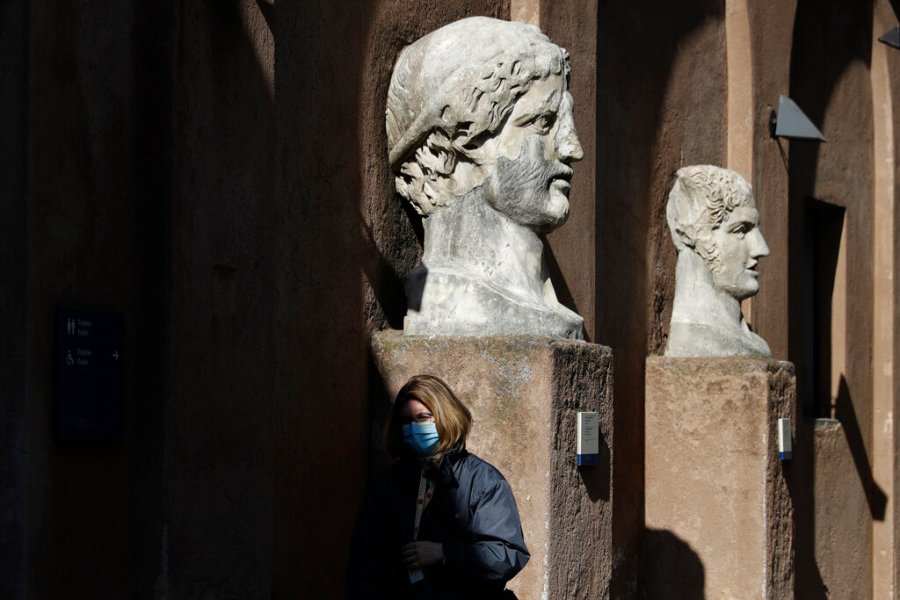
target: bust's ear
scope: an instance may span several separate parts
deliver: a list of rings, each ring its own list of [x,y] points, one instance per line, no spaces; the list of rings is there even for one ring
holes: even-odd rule
[[[695,227],[689,225],[687,226],[677,226],[675,229],[675,234],[679,243],[675,245],[690,248],[695,248],[696,242],[695,243],[696,235]]]
[[[428,184],[428,179],[419,164],[415,159],[402,164],[399,174],[395,176],[395,186],[398,193],[412,204],[417,213],[426,217],[432,212],[435,206],[435,192]]]
[[[453,192],[458,166],[458,156],[456,151],[450,144],[446,135],[439,130],[434,130],[408,161],[404,162],[395,178],[396,189],[405,198],[409,200],[419,214],[427,216],[438,207],[447,205],[452,202],[455,196]]]
[[[441,130],[435,130],[429,136],[426,141],[415,153],[415,157],[423,173],[433,181],[440,177],[446,177],[451,175],[456,167],[457,155],[446,135]]]

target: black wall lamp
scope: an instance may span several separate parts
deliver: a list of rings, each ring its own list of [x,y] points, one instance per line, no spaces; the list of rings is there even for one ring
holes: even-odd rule
[[[773,137],[777,137],[795,140],[808,140],[826,142],[827,140],[821,132],[810,120],[794,101],[783,95],[779,95],[779,106],[777,112],[773,111],[770,117],[770,132]]]

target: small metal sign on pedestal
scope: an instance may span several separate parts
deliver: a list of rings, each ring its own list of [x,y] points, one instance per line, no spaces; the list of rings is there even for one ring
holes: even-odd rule
[[[577,412],[576,452],[577,464],[579,466],[599,465],[599,440],[600,436],[599,417],[599,413],[595,412]]]
[[[124,378],[124,316],[118,313],[78,309],[58,309],[56,317],[56,382],[54,416],[55,435],[58,440],[71,441],[102,441],[115,440],[122,437]]]

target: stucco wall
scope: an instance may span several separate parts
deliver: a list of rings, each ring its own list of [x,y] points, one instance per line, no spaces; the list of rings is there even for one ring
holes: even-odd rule
[[[597,3],[574,0],[539,1],[517,0],[510,4],[537,4],[539,9],[537,24],[555,42],[569,51],[572,68],[570,91],[574,100],[574,118],[584,153],[584,159],[575,165],[570,196],[570,217],[565,226],[547,235],[549,266],[560,301],[580,314],[584,319],[586,339],[600,343],[596,336],[597,242],[597,137],[597,49],[598,7]]]
[[[274,385],[273,460],[274,484],[273,595],[289,598],[304,594],[324,598],[340,598],[350,532],[364,481],[367,408],[366,378],[367,342],[364,328],[361,227],[362,158],[359,81],[364,72],[365,33],[371,6],[364,2],[278,3],[275,25],[275,138],[272,156],[275,177],[272,267],[274,271]]]
[[[788,296],[789,222],[786,216],[788,208],[788,176],[784,157],[788,141],[774,139],[770,132],[770,119],[773,111],[778,109],[778,96],[787,90],[790,73],[791,44],[795,2],[788,0],[764,5],[747,1],[749,29],[748,40],[752,71],[748,87],[742,92],[751,95],[753,102],[751,108],[752,132],[743,142],[752,152],[753,171],[750,182],[753,186],[762,227],[771,255],[759,262],[760,292],[752,300],[752,312],[751,321],[755,331],[768,341],[774,358],[788,359]]]
[[[0,69],[7,83],[0,92],[0,130],[6,133],[0,137],[0,180],[4,181],[4,215],[0,222],[0,275],[4,283],[0,288],[0,343],[0,396],[3,400],[0,410],[0,439],[4,440],[0,453],[0,520],[0,530],[5,533],[0,539],[0,597],[18,600],[25,597],[26,583],[28,470],[27,431],[27,379],[25,371],[27,297],[22,292],[27,282],[27,141],[28,3],[24,0],[0,4]]]
[[[819,586],[808,580],[806,589],[810,598],[873,598],[873,591],[869,584],[871,580],[871,538],[867,533],[870,527],[870,513],[865,492],[859,484],[848,477],[854,470],[852,455],[845,429],[838,420],[821,420],[814,428],[815,447],[815,561],[821,581]],[[883,590],[877,597],[884,598],[890,596]]]
[[[885,495],[872,478],[872,318],[873,134],[870,68],[872,20],[870,5],[835,2],[801,2],[797,3],[792,36],[790,94],[828,139],[826,144],[791,142],[786,156],[789,181],[789,205],[786,216],[791,228],[788,247],[789,305],[788,353],[798,368],[798,394],[804,407],[805,427],[816,427],[803,451],[814,462],[807,462],[807,482],[795,488],[798,516],[798,579],[817,595],[823,587],[836,598],[847,594],[861,598],[871,595],[872,519],[883,519]],[[812,323],[813,299],[808,292],[810,236],[805,205],[810,198],[844,209],[840,254],[834,267],[835,279],[830,295],[831,318],[824,323]],[[809,360],[809,348],[823,346],[830,355],[829,364],[819,366]],[[859,582],[843,583],[836,564],[851,561]],[[811,420],[817,416],[836,417],[841,426],[823,429]],[[810,345],[811,327],[821,337]],[[869,501],[863,506],[849,500],[861,497]]]
[[[643,421],[644,360],[647,354],[660,353],[664,347],[674,286],[675,253],[665,220],[665,204],[674,171],[689,164],[723,164],[725,157],[725,51],[723,2],[714,1],[667,5],[641,1],[624,3],[600,3],[598,19],[597,73],[596,268],[596,341],[612,347],[615,358],[615,427],[616,485],[614,505],[614,540],[623,551],[616,559],[617,579],[616,595],[634,594],[638,551],[643,525]]]
[[[134,2],[59,6],[49,2],[29,3],[28,167],[27,288],[18,288],[28,301],[26,355],[28,427],[28,598],[72,597],[119,598],[130,595],[131,468],[141,451],[133,446],[132,433],[137,425],[130,409],[137,395],[135,351],[140,307],[137,294],[136,201],[132,177],[136,148],[134,46],[130,40],[136,17]],[[54,386],[54,310],[61,305],[111,309],[126,313],[126,420],[123,441],[104,444],[64,444],[54,440],[51,427]],[[123,24],[118,29],[105,26],[109,21]]]
[[[273,264],[274,236],[273,177],[274,114],[272,80],[274,43],[271,27],[256,1],[174,4],[172,188],[166,346],[165,487],[165,581],[161,584],[171,597],[216,597],[267,598],[271,597],[273,512],[272,432],[274,291]]]

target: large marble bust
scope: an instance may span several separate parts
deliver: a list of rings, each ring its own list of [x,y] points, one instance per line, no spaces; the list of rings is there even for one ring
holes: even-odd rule
[[[403,326],[406,334],[475,335],[536,334],[583,338],[583,318],[559,304],[544,261],[543,234],[557,228],[568,218],[571,164],[584,156],[573,123],[572,99],[567,90],[569,56],[532,25],[473,16],[431,32],[402,51],[392,73],[387,102],[386,123],[389,156],[397,190],[423,218],[424,244],[422,264],[407,276],[408,312]]]
[[[759,218],[751,188],[748,182],[736,172],[715,166],[703,165],[682,168],[676,174],[677,179],[669,195],[667,207],[667,218],[671,234],[678,251],[675,296],[666,356],[724,356],[735,355],[768,357],[772,355],[766,342],[750,330],[742,315],[740,301],[759,292],[758,273],[754,270],[759,258],[770,253],[758,226]]]

